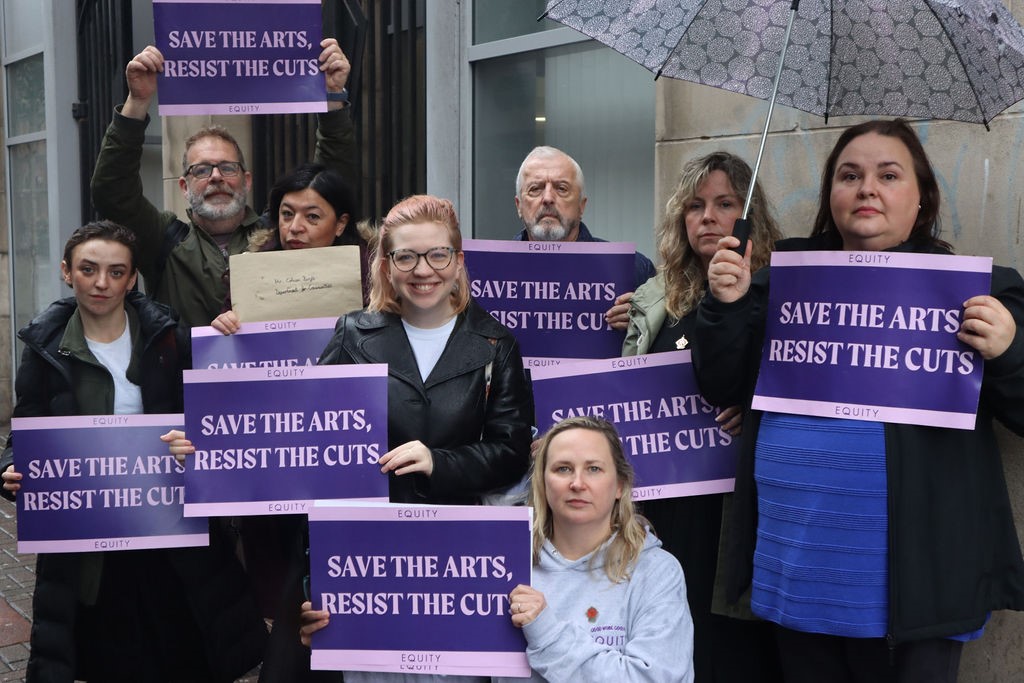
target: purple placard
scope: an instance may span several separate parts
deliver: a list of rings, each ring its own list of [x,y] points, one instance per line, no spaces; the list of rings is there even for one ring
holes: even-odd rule
[[[208,0],[204,2],[173,0],[153,0],[156,46],[165,58],[164,69],[159,78],[159,115],[232,114],[260,114],[322,112],[327,111],[325,79],[318,64],[322,25],[320,0],[277,0],[273,2],[239,2],[235,0]]]
[[[604,358],[620,354],[624,333],[610,328],[603,317],[618,295],[633,290],[635,244],[602,242],[555,242],[480,240],[463,240],[472,294],[476,301],[516,336],[524,357],[581,358]]]
[[[956,338],[964,301],[973,296],[990,292],[991,258],[925,254],[825,251],[821,252],[778,252],[773,255],[765,342],[753,404],[755,409],[808,415],[970,429],[974,428],[983,371],[982,356]]]
[[[330,505],[320,502],[309,512],[311,600],[315,608],[332,612],[329,626],[313,636],[311,663],[313,669],[484,676],[530,676],[522,632],[511,624],[507,594],[518,584],[531,583],[531,508],[521,507],[380,505],[376,506]]]
[[[97,415],[89,416],[13,418],[15,468],[24,474],[17,498],[18,553],[74,552],[208,546],[208,521],[204,518],[186,518],[183,513],[184,471],[158,436],[183,425],[183,415]]]
[[[714,421],[720,411],[704,400],[698,391],[688,350],[610,359],[581,361],[531,370],[538,426],[542,433],[562,419],[582,415],[600,416],[614,423],[622,439],[625,451],[636,472],[636,482],[633,493],[634,500],[688,496],[733,491],[737,442]]]
[[[376,460],[387,451],[387,365],[368,364],[303,367],[185,370],[185,429],[197,452],[187,460],[185,514],[214,516],[307,513],[313,499],[355,499],[388,500],[388,483]]]
[[[312,318],[308,319],[242,323],[239,331],[232,335],[224,335],[211,327],[192,327],[192,349],[193,367],[199,369],[315,366],[321,353],[333,334],[337,318]]]

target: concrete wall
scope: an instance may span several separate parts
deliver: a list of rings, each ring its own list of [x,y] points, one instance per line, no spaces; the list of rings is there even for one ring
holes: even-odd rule
[[[0,294],[0,350],[0,434],[8,434],[12,409],[13,381],[11,324],[10,267],[10,245],[8,223],[8,204],[6,176],[6,154],[0,154]],[[4,150],[5,112],[4,95],[0,92],[0,150]]]
[[[941,218],[944,238],[953,244],[957,253],[992,256],[997,264],[1023,269],[1024,263],[1024,152],[1024,106],[1018,105],[995,119],[989,133],[981,126],[936,121],[914,124],[937,171],[943,199]],[[664,79],[658,81],[656,131],[656,211],[659,219],[684,161],[720,148],[741,155],[753,165],[768,103],[704,86]],[[822,118],[778,106],[775,111],[758,180],[773,202],[780,226],[788,236],[808,235],[815,212],[822,165],[841,129],[863,119],[855,118],[832,120],[827,128]],[[1024,680],[1024,613],[995,613],[982,640],[966,645],[961,670],[962,682],[1007,683]],[[1024,529],[1024,441],[1004,430],[1000,438],[1019,531]],[[1013,8],[1018,20],[1024,20],[1024,5]]]

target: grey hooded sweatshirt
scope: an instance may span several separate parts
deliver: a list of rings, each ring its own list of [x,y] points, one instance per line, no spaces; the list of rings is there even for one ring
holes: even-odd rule
[[[573,561],[563,558],[549,541],[543,546],[539,565],[534,567],[532,586],[544,594],[548,606],[524,630],[528,643],[527,656],[533,672],[532,681],[555,683],[577,681],[620,683],[632,681],[691,683],[694,678],[692,663],[693,624],[688,606],[683,572],[677,560],[661,548],[661,542],[648,531],[644,546],[628,580],[612,584],[604,570],[604,557],[608,542],[593,553]],[[523,682],[522,678],[494,679],[501,683]]]

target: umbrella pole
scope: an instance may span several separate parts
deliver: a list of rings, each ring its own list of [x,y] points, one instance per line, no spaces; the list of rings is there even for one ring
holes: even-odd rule
[[[748,218],[749,209],[752,199],[772,116],[791,31],[799,4],[799,0],[793,0],[791,6],[790,13],[779,61],[777,67],[764,128],[761,136],[759,148],[748,189],[741,217],[734,226],[733,235],[740,240],[740,245],[736,250],[742,255],[745,251],[747,238],[749,237],[750,225]]]

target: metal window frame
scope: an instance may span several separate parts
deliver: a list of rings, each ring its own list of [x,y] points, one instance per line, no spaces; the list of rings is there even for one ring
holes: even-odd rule
[[[453,96],[451,87],[428,72],[427,95],[429,145],[459,150],[457,155],[445,154],[438,160],[428,152],[428,176],[428,192],[435,186],[447,190],[464,221],[475,215],[474,174],[474,147],[473,136],[475,117],[473,102],[473,68],[476,63],[492,59],[591,41],[591,39],[569,28],[557,28],[474,45],[472,38],[474,3],[469,1],[444,0],[443,14],[437,18],[452,23],[450,17],[454,15],[459,34],[458,93],[458,106],[456,116],[449,115],[447,121],[442,117],[438,126],[429,126],[431,113],[441,114],[445,111],[444,100]],[[427,45],[451,35],[451,28],[432,26],[428,19]],[[439,177],[450,179],[445,183],[436,182]],[[434,186],[429,182],[432,177],[436,180]],[[476,234],[475,220],[472,233]]]
[[[11,161],[10,150],[12,146],[42,140],[46,142],[46,173],[49,225],[47,238],[51,259],[60,255],[63,242],[80,223],[81,194],[79,182],[78,145],[78,131],[70,117],[71,107],[77,92],[77,55],[75,51],[75,30],[74,5],[64,0],[35,0],[41,3],[41,41],[38,48],[0,55],[0,85],[3,89],[3,103],[7,107],[6,72],[9,65],[37,54],[43,55],[44,126],[42,131],[8,138],[9,116],[5,111],[4,161],[7,171],[4,181],[8,199],[6,210],[9,255],[8,280],[11,350],[11,388],[17,368],[17,317],[13,298],[15,261],[13,257],[14,237],[10,169]],[[4,28],[6,19],[3,4],[0,2],[0,36]],[[55,287],[59,293],[59,280],[56,269],[59,259],[53,263]]]

